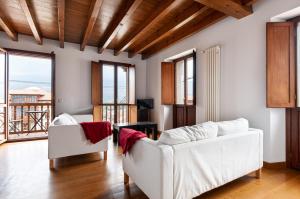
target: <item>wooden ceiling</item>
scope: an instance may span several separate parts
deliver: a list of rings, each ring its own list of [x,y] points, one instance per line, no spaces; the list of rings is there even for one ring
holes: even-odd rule
[[[64,48],[64,42],[80,43],[80,50],[84,50],[86,46],[94,46],[98,47],[98,52],[102,53],[104,49],[113,49],[116,56],[122,52],[128,52],[128,56],[132,57],[138,54],[142,54],[142,59],[147,59],[161,50],[229,16],[239,19],[252,14],[252,5],[256,0],[0,0],[0,31],[5,31],[8,36],[14,41],[18,41],[18,33],[33,36],[38,44],[42,45],[44,38],[58,40],[61,48]]]

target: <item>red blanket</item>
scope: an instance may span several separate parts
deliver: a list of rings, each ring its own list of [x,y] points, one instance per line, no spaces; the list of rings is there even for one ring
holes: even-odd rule
[[[142,138],[146,137],[146,134],[142,133],[144,132],[133,130],[134,129],[122,128],[120,132],[119,139],[119,143],[123,150],[123,154],[125,154],[130,150],[137,140],[141,139]]]
[[[104,139],[112,134],[110,122],[83,122],[81,123],[80,123],[84,131],[86,138],[92,142],[94,144]]]

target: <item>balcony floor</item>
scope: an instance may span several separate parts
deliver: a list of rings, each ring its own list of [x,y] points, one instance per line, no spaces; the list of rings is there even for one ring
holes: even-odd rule
[[[27,140],[36,139],[41,139],[49,137],[47,136],[49,135],[43,132],[36,132],[34,133],[29,133],[27,136],[27,133],[20,133],[19,135],[17,134],[9,134],[8,139],[11,141],[20,140],[24,140],[29,139]]]

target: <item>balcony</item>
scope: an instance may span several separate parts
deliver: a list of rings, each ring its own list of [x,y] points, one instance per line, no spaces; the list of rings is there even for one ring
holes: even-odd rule
[[[136,105],[130,104],[103,104],[98,106],[99,110],[100,118],[100,120],[107,121],[109,121],[112,125],[115,123],[120,123],[131,122],[136,121],[136,114],[137,109]]]
[[[9,113],[8,128],[9,133],[8,136],[9,140],[23,139],[27,139],[47,137],[47,133],[48,127],[51,122],[52,114],[52,108],[51,103],[9,103],[8,115]]]

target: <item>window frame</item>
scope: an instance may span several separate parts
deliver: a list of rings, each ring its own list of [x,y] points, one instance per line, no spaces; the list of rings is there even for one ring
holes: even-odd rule
[[[136,104],[136,70],[135,65],[129,64],[128,63],[116,62],[101,60],[99,60],[99,63],[102,67],[102,71],[101,84],[102,88],[101,89],[102,105],[132,105]],[[114,67],[114,102],[112,103],[104,103],[103,100],[104,89],[103,88],[103,65],[105,64],[110,65]],[[127,79],[127,99],[128,99],[127,103],[118,103],[118,66],[126,67],[128,68]],[[134,68],[134,74],[135,78],[134,83],[134,103],[130,103],[130,81],[130,77],[129,68]]]
[[[174,59],[173,61],[175,74],[174,73],[175,79],[175,105],[193,106],[196,105],[196,53],[194,50],[192,53],[179,58]],[[177,92],[176,75],[177,71],[176,68],[176,64],[181,61],[184,61],[184,104],[178,104],[177,101],[177,95],[176,90]],[[187,88],[187,61],[189,58],[193,58],[193,100],[192,104],[188,104],[187,101],[188,97]]]

